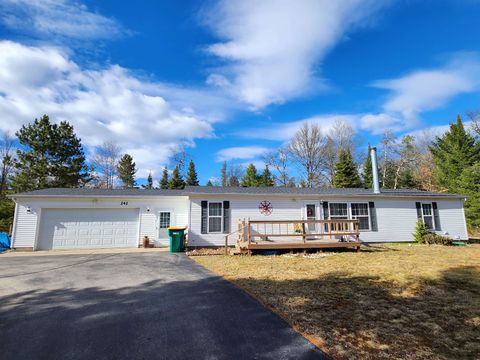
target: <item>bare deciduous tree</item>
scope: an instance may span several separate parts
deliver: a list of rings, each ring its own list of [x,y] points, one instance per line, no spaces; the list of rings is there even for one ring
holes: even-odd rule
[[[115,180],[117,176],[117,167],[119,159],[121,155],[120,149],[114,142],[108,141],[103,143],[103,145],[96,148],[95,154],[92,158],[92,163],[97,174],[96,177],[96,185],[97,187],[110,189],[114,187]]]
[[[393,130],[389,129],[386,129],[382,137],[381,141],[382,153],[382,157],[380,162],[382,173],[382,187],[391,187],[389,175],[393,172],[393,160],[396,149],[396,139]]]
[[[227,186],[240,186],[240,180],[243,176],[243,174],[244,170],[242,166],[237,164],[230,164],[228,167],[226,176],[227,182]],[[222,181],[222,187],[223,185],[223,179]]]
[[[0,147],[0,165],[1,169],[0,178],[0,197],[3,197],[7,188],[8,179],[12,172],[14,167],[13,137],[7,132],[4,132],[2,135]]]
[[[345,121],[341,120],[336,120],[333,125],[329,133],[335,142],[338,153],[342,149],[351,153],[355,153],[355,149],[358,144],[357,134],[354,128],[350,124]]]
[[[419,153],[415,145],[414,141],[414,137],[411,135],[407,135],[403,137],[401,142],[398,146],[398,153],[399,157],[395,162],[395,168],[394,183],[393,188],[396,189],[399,187],[400,177],[402,173],[408,170],[413,177],[413,172],[414,164],[418,161]]]
[[[338,159],[338,155],[342,149],[353,154],[357,154],[356,149],[359,142],[354,128],[348,123],[342,120],[336,120],[327,135],[323,150],[323,168],[322,172],[324,180],[329,186],[333,186],[333,178],[335,166]],[[354,159],[358,161],[360,159]]]
[[[298,165],[304,176],[307,187],[313,187],[321,183],[322,177],[323,161],[323,154],[326,138],[322,132],[318,124],[305,122],[302,126],[295,134],[288,146],[289,153],[291,154],[292,158]]]
[[[467,113],[467,117],[468,116],[471,122],[471,127],[473,130],[477,135],[478,136],[480,136],[480,111],[470,111],[468,112]]]
[[[263,158],[265,164],[272,168],[274,171],[274,175],[275,181],[279,186],[287,187],[291,185],[291,178],[289,175],[289,166],[290,160],[289,149],[285,147],[281,147],[277,149],[266,153]]]
[[[177,146],[173,146],[171,147],[172,153],[173,154],[171,158],[172,158],[174,164],[173,168],[174,168],[178,166],[180,174],[180,175],[184,176],[185,174],[185,167],[189,158],[189,156],[186,150],[186,140],[184,140]]]
[[[435,165],[432,154],[429,149],[435,139],[435,133],[430,129],[425,129],[415,137],[415,145],[418,152],[418,158],[414,165],[413,177],[419,189],[427,191],[447,191],[437,185],[434,178],[434,173]]]

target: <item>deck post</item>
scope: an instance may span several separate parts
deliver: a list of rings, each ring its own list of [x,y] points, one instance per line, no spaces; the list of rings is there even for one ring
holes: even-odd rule
[[[302,219],[302,234],[303,242],[306,243],[306,234],[305,221],[304,223]]]
[[[225,247],[224,252],[225,250],[225,255],[228,255],[228,235],[225,235]]]
[[[250,219],[249,217],[247,221],[248,225],[248,243],[250,246],[251,240],[251,228]]]

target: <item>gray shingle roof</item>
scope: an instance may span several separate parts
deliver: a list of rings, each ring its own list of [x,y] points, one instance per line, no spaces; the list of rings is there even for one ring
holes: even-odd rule
[[[134,188],[128,189],[106,189],[84,188],[48,188],[46,189],[38,190],[20,193],[12,195],[12,197],[21,196],[33,196],[46,197],[50,196],[55,197],[70,197],[83,196],[106,197],[129,196],[141,197],[143,196],[147,197],[156,196],[183,196],[183,190],[173,190],[151,189],[138,189]]]
[[[371,189],[359,188],[304,188],[282,187],[239,187],[193,186],[187,186],[184,190],[184,194],[225,194],[256,195],[304,195],[359,196],[403,196],[448,197],[461,198],[465,197],[464,195],[422,191],[414,189],[382,189],[380,194],[374,194]]]
[[[104,189],[82,188],[52,188],[20,193],[11,195],[11,197],[78,197],[131,197],[179,196],[198,195],[259,195],[263,196],[274,195],[289,195],[336,196],[366,196],[370,197],[379,196],[404,197],[431,197],[454,198],[461,198],[465,197],[464,195],[445,193],[429,192],[411,189],[382,189],[381,194],[374,194],[371,189],[357,188],[333,189],[335,188],[296,188],[274,187],[234,187],[200,186],[188,186],[183,190],[140,189]]]

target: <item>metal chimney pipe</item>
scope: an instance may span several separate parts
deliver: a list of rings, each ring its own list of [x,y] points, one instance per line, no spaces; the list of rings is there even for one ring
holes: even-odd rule
[[[378,169],[377,155],[376,151],[376,147],[371,147],[370,149],[370,153],[372,166],[373,186],[373,191],[375,194],[379,194],[380,192],[379,176]]]

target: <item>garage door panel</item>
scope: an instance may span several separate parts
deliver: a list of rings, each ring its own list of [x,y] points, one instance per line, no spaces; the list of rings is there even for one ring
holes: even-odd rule
[[[136,247],[138,242],[138,223],[139,213],[138,209],[43,209],[41,218],[40,231],[38,241],[37,248],[42,249],[61,248],[124,247]]]

